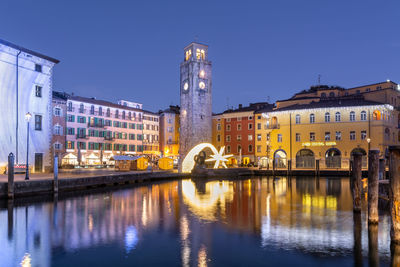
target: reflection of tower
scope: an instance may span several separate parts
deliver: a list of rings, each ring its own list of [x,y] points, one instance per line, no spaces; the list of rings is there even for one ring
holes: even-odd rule
[[[180,149],[179,153],[182,162],[184,157],[191,148],[200,143],[205,142],[211,143],[212,129],[212,88],[211,63],[208,59],[208,46],[197,43],[192,43],[184,48],[184,61],[180,66],[180,101],[181,105],[180,114]]]

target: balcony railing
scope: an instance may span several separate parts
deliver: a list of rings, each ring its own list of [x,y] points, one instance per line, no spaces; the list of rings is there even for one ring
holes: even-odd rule
[[[104,136],[104,140],[111,141],[113,141],[115,138],[112,136]]]
[[[267,125],[267,127],[265,128],[270,129],[280,129],[280,124],[270,124],[272,125]]]
[[[70,112],[72,112],[76,109],[73,107],[67,107],[67,111]]]
[[[86,109],[82,109],[80,108],[79,107],[78,112],[84,114],[86,111]]]
[[[76,137],[78,139],[86,139],[89,137],[85,134],[77,134]]]
[[[103,123],[90,123],[89,121],[88,126],[88,127],[97,128],[103,128],[107,126]]]

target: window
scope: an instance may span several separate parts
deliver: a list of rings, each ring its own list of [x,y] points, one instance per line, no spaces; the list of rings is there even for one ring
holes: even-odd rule
[[[310,132],[310,141],[315,141],[316,137],[315,139],[315,133],[314,132]]]
[[[252,141],[253,140],[253,136],[252,135],[248,135],[248,141]]]
[[[62,149],[62,145],[58,142],[54,143],[54,149],[57,150],[61,150]]]
[[[217,125],[217,130],[220,131],[221,131],[221,124],[219,122]]]
[[[330,141],[331,140],[330,133],[331,132],[325,132],[325,141]]]
[[[355,131],[350,131],[350,140],[355,140],[356,139],[356,135]]]
[[[325,113],[325,122],[330,122],[330,113],[326,112],[328,113]]]
[[[84,113],[84,104],[80,104],[79,112],[82,113]]]
[[[241,141],[241,135],[237,135],[237,141]]]
[[[261,123],[257,123],[257,129],[260,130],[261,130]]]
[[[42,72],[42,65],[38,64],[35,64],[35,71],[38,72]]]
[[[326,98],[326,93],[321,93],[321,98]]]
[[[249,116],[248,119],[248,120],[252,120],[253,118],[253,116]]]
[[[226,147],[227,149],[227,153],[230,153],[231,151],[231,149],[230,145],[227,145]]]
[[[340,141],[342,139],[341,136],[341,132],[340,131],[336,131],[335,136],[336,141]]]
[[[61,117],[61,113],[62,111],[60,107],[55,107],[54,110],[54,115],[59,117],[60,115]]]
[[[282,142],[282,134],[278,134],[277,137],[277,142],[280,143]]]
[[[301,138],[300,133],[296,133],[296,142],[301,142]]]
[[[261,151],[261,145],[257,145],[257,153],[260,153]]]
[[[73,111],[72,104],[72,102],[68,102],[68,106],[67,110],[69,111]]]
[[[270,133],[267,133],[266,136],[266,140],[269,141],[270,141]]]
[[[228,135],[226,137],[226,142],[230,142],[231,141],[231,137],[232,136]]]
[[[356,112],[352,111],[350,113],[350,121],[355,121],[355,113]]]
[[[42,129],[42,115],[35,115],[35,130],[41,131]]]
[[[67,122],[74,122],[74,115],[72,115],[68,114],[67,117]]]
[[[66,147],[68,148],[66,149],[74,149],[74,142],[72,141],[67,141]]]
[[[329,95],[330,99],[331,98],[335,97],[335,93],[334,92],[330,92]]]
[[[253,125],[254,124],[250,123],[248,125],[248,130],[249,130],[253,129]]]
[[[108,107],[106,111],[106,116],[109,117],[111,116],[110,110]]]
[[[253,149],[252,145],[249,145],[248,148],[248,152],[252,152],[253,150]]]
[[[67,135],[74,135],[74,128],[67,128]]]
[[[242,149],[241,145],[237,145],[237,151],[239,154]]]
[[[85,123],[86,119],[85,117],[78,116],[77,118],[77,122],[80,123]]]
[[[300,124],[301,122],[301,118],[299,114],[296,114],[295,118],[295,122],[296,124]]]
[[[367,136],[367,131],[363,130],[362,132],[361,130],[361,140],[366,140]]]
[[[119,110],[116,110],[115,113],[115,118],[119,118]]]
[[[226,119],[227,122],[231,122],[231,119],[229,118]]]
[[[242,121],[242,117],[239,117],[238,116],[237,121]]]
[[[340,122],[341,120],[341,113],[340,112],[336,112],[335,115],[335,120],[336,122]]]
[[[240,131],[242,129],[241,124],[237,124],[237,130]]]
[[[315,115],[314,114],[310,114],[310,123],[315,123]]]
[[[90,112],[91,115],[94,115],[95,111],[95,109],[94,105],[91,105]]]
[[[231,125],[226,125],[226,131],[230,131],[231,129]]]
[[[261,134],[257,134],[257,141],[261,141]]]
[[[58,124],[57,123],[54,127],[54,135],[62,135],[62,127]]]
[[[98,112],[99,112],[99,116],[103,116],[102,107],[99,107]]]
[[[122,114],[122,119],[125,119],[125,111],[123,111]]]
[[[35,87],[35,96],[38,97],[42,97],[42,87],[37,85]]]
[[[219,135],[217,135],[217,142],[220,142],[221,140],[221,136]]]
[[[366,121],[367,119],[367,115],[366,111],[362,111],[361,114],[361,121]]]

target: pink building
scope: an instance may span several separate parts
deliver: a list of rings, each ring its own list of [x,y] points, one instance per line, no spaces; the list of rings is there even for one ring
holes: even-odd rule
[[[110,164],[110,158],[114,155],[142,154],[143,150],[143,124],[142,120],[143,116],[143,109],[112,103],[107,101],[77,96],[69,96],[67,103],[66,148],[67,155],[63,159],[63,165],[91,165]]]

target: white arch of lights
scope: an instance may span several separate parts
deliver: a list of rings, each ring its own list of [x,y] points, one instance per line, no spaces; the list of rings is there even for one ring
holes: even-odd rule
[[[195,156],[201,151],[206,148],[210,148],[214,155],[211,155],[211,158],[206,160],[207,161],[215,161],[215,163],[214,168],[218,168],[220,164],[224,167],[227,168],[225,162],[228,158],[233,156],[232,154],[228,155],[223,155],[225,148],[223,146],[219,152],[218,151],[215,147],[215,146],[209,143],[200,143],[191,149],[184,159],[182,163],[182,172],[185,173],[191,172],[195,164],[194,159]]]

